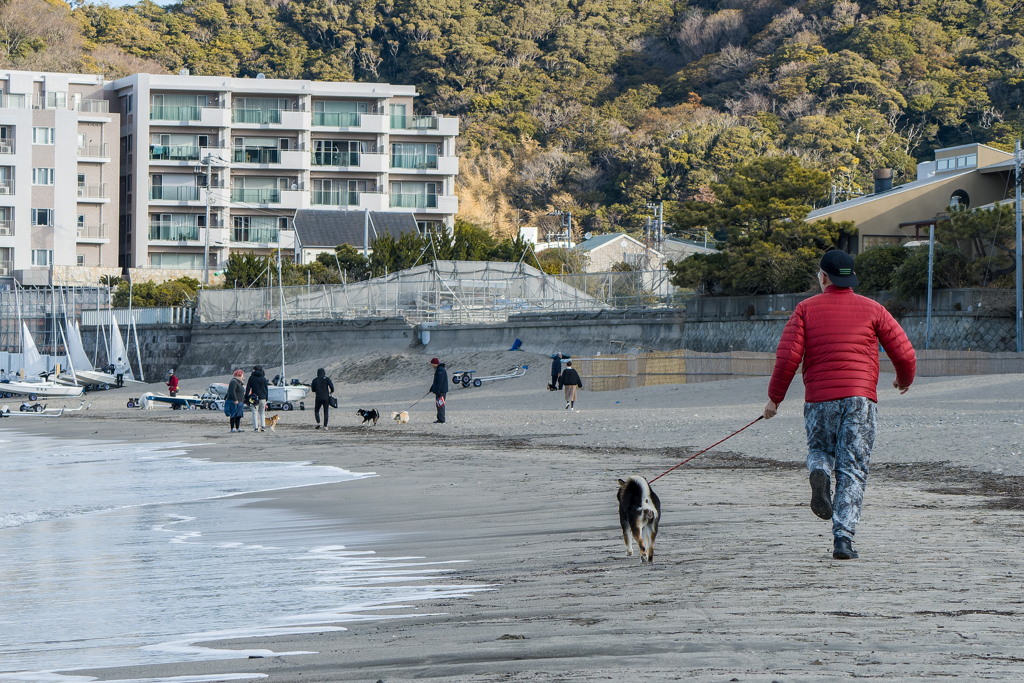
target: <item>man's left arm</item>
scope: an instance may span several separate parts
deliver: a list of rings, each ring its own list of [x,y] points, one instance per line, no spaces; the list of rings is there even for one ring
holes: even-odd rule
[[[914,380],[916,373],[916,356],[914,348],[899,323],[883,308],[881,312],[881,316],[876,325],[876,334],[887,355],[892,362],[896,372],[896,378],[893,383],[893,387],[899,390],[901,394],[907,392]]]

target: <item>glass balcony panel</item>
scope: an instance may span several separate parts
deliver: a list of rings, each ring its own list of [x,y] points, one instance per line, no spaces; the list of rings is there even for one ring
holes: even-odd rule
[[[150,120],[157,120],[180,121],[198,121],[201,117],[201,108],[197,106],[182,106],[160,105],[155,105],[151,107],[150,116]]]
[[[277,243],[279,240],[279,230],[276,228],[242,228],[234,227],[232,233],[232,241],[237,242],[272,243]]]
[[[412,116],[390,115],[390,128],[400,130],[434,130],[438,129],[438,118],[434,116]]]
[[[428,155],[391,154],[391,167],[403,169],[437,169],[437,155]]]
[[[237,147],[233,149],[233,162],[238,163],[265,164],[277,164],[281,163],[281,150],[272,148],[246,147],[243,148]]]
[[[312,152],[312,165],[317,166],[335,166],[356,167],[360,165],[360,152],[327,151],[322,152]]]
[[[330,191],[314,190],[311,194],[311,205],[318,205],[345,206],[355,206],[359,204],[358,196],[358,192],[340,191]]]
[[[281,123],[281,109],[252,109],[234,108],[232,111],[232,123],[239,123],[264,124],[277,124]]]
[[[342,127],[359,127],[361,124],[360,114],[352,112],[314,112],[312,126]]]
[[[179,241],[192,240],[194,241],[199,239],[199,227],[196,225],[187,225],[164,223],[150,223],[149,236],[149,240],[160,240]]]
[[[163,145],[150,145],[149,158],[153,160],[184,161],[194,161],[200,159],[200,148],[195,146]]]
[[[390,194],[390,206],[393,208],[437,208],[437,194]]]
[[[187,201],[197,201],[199,197],[199,187],[195,186],[151,186],[149,196],[150,200]]]
[[[280,203],[280,190],[271,188],[267,189],[258,189],[232,188],[231,193],[231,199],[233,202],[256,203]]]

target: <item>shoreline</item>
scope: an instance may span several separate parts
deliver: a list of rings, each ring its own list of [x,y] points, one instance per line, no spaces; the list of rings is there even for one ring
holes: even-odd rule
[[[563,414],[531,385],[470,391],[449,403],[450,425],[356,427],[351,398],[335,413],[339,429],[325,433],[295,424],[310,411],[292,413],[276,434],[228,434],[224,418],[171,411],[125,415],[110,409],[75,416],[57,431],[70,435],[114,423],[126,435],[145,430],[153,440],[199,439],[218,448],[197,448],[193,456],[230,460],[310,461],[379,477],[248,496],[264,498],[253,507],[277,507],[345,522],[347,528],[383,539],[379,554],[469,561],[455,566],[453,581],[496,587],[466,598],[415,603],[423,617],[333,623],[349,631],[214,642],[218,648],[315,651],[319,654],[79,671],[103,679],[246,672],[270,674],[275,681],[390,680],[585,680],[634,678],[713,680],[813,680],[851,674],[896,677],[939,675],[1015,677],[1024,673],[1016,652],[1024,558],[1015,550],[1024,472],[1018,453],[1023,390],[1012,376],[928,379],[897,400],[881,391],[879,436],[857,539],[860,561],[832,561],[828,525],[811,515],[803,458],[801,402],[793,389],[779,416],[696,460],[655,484],[665,508],[653,566],[626,557],[615,510],[614,481],[623,474],[659,472],[707,444],[760,400],[766,380],[743,380],[584,394],[580,413]],[[379,404],[409,391],[407,385],[354,387]]]

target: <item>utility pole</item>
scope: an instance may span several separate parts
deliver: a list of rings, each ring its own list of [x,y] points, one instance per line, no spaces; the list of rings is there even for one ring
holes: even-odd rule
[[[206,196],[204,252],[203,283],[205,286],[209,286],[209,251],[210,245],[211,211],[212,171],[212,165],[215,160],[224,163],[223,159],[208,154],[201,162],[199,166],[195,169],[197,173],[202,171],[202,167],[206,166]]]
[[[1016,346],[1018,354],[1024,351],[1024,311],[1024,273],[1022,273],[1022,225],[1022,203],[1021,172],[1022,158],[1021,141],[1017,140],[1015,154],[1015,215],[1016,241],[1015,248],[1016,320]]]
[[[932,307],[932,295],[934,248],[934,239],[935,221],[929,225],[929,248],[928,271],[927,296],[926,335],[926,341],[925,348],[927,351],[930,347]]]

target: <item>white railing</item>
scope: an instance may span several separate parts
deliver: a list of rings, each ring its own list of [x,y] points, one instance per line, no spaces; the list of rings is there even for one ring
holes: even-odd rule
[[[128,324],[130,317],[138,325],[175,324],[191,324],[194,309],[190,307],[148,307],[131,309],[129,317],[129,308],[118,308],[107,310],[83,310],[81,324],[86,327],[106,326],[110,326],[111,313],[119,325],[124,326]]]

